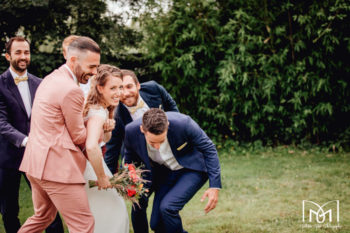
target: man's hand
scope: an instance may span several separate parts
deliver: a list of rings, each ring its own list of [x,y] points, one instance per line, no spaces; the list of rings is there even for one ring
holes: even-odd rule
[[[113,119],[107,119],[104,124],[103,127],[104,132],[111,132],[115,127],[115,120]]]
[[[208,198],[208,202],[204,209],[206,213],[207,213],[216,207],[217,201],[218,203],[218,198],[220,189],[214,188],[210,188],[206,190],[201,199],[201,202],[203,202],[207,196]]]

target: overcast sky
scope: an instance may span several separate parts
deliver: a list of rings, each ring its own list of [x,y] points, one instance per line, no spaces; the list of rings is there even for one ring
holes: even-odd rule
[[[110,11],[118,15],[122,15],[125,20],[125,24],[126,22],[129,26],[131,24],[131,20],[129,19],[128,18],[128,14],[131,14],[131,11],[128,5],[126,4],[123,6],[120,2],[110,1],[112,0],[107,0],[108,8]],[[172,2],[172,0],[158,0],[158,2],[161,2],[162,7],[164,11],[167,11],[169,2]],[[142,13],[142,9],[141,7],[141,11]],[[133,15],[136,16],[138,15]],[[134,12],[133,14],[135,14]]]

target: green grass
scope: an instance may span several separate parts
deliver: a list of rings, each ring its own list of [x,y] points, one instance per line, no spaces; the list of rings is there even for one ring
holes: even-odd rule
[[[220,152],[220,158],[223,188],[220,192],[220,198],[216,209],[206,215],[203,211],[205,204],[199,201],[208,184],[203,187],[184,208],[181,213],[185,229],[192,233],[203,233],[260,232],[350,232],[350,153],[332,153],[315,149],[310,149],[306,151],[294,148],[281,147],[273,149],[262,149],[256,152],[247,152],[241,155],[236,151]],[[314,225],[310,228],[302,228],[302,200],[309,200],[321,204],[334,200],[340,200],[340,229],[318,228]],[[32,213],[31,198],[29,188],[22,182],[20,198],[21,207],[20,218],[23,223]],[[0,227],[0,232],[4,232],[2,221]]]

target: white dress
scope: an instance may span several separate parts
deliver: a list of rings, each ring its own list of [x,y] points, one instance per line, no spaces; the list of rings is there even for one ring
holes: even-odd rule
[[[95,226],[94,233],[129,233],[129,222],[127,210],[125,203],[123,199],[117,192],[115,189],[100,190],[99,191],[97,187],[91,188],[88,187],[88,180],[97,180],[96,175],[89,161],[87,161],[86,168],[84,173],[84,177],[86,181],[85,187],[87,194],[90,207],[92,213],[95,219]],[[97,115],[107,119],[108,115],[108,111],[102,107],[99,109],[90,109],[87,116],[85,120],[94,115]],[[111,177],[112,175],[110,171],[105,163],[102,158],[104,170],[107,176]]]

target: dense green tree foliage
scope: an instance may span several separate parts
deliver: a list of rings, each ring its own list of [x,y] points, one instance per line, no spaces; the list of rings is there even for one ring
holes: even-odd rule
[[[32,62],[29,70],[38,76],[43,77],[64,62],[61,52],[61,44],[63,39],[67,36],[72,34],[88,36],[92,38],[100,44],[102,51],[102,62],[109,62],[117,65],[121,65],[133,58],[129,58],[125,48],[136,45],[135,44],[139,38],[135,31],[124,26],[121,17],[112,13],[107,10],[107,3],[103,0],[86,0],[82,1],[78,0],[20,0],[1,0],[0,17],[0,51],[3,52],[5,43],[9,38],[17,34],[23,35],[30,40],[31,44]],[[1,73],[9,66],[7,61],[2,57],[0,64]]]
[[[336,142],[340,145],[350,144],[350,106],[349,102],[350,66],[349,56],[350,52],[350,2],[346,0],[329,0],[307,1],[288,0],[284,1],[227,0],[113,0],[129,6],[133,11],[129,16],[137,22],[132,27],[124,25],[122,18],[108,11],[105,0],[68,1],[64,0],[25,0],[19,1],[1,0],[0,17],[0,50],[3,51],[5,40],[20,32],[32,41],[32,64],[29,71],[42,77],[62,63],[63,59],[60,50],[62,39],[69,34],[87,35],[93,38],[101,45],[103,54],[102,62],[136,70],[141,81],[155,79],[165,86],[177,102],[181,111],[190,115],[212,136],[221,139],[231,138],[240,141],[259,141],[272,145],[286,143],[315,142]],[[2,73],[9,65],[2,56],[0,63]]]
[[[145,33],[144,47],[152,69],[162,83],[174,96],[182,111],[191,115],[213,135],[247,141],[260,140],[267,144],[298,143],[304,140],[315,142],[349,140],[350,114],[349,64],[350,40],[350,2],[343,0],[298,1],[212,0],[197,0],[185,1],[174,1],[167,13],[161,12],[154,17],[145,16],[143,20]]]

